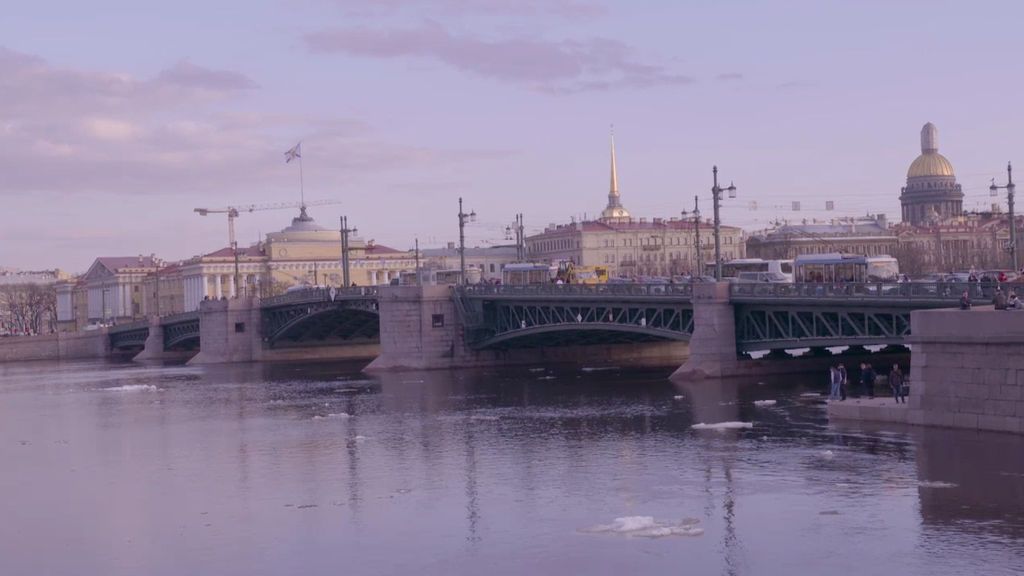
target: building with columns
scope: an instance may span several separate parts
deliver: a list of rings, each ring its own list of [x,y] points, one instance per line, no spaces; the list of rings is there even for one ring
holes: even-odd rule
[[[960,216],[963,211],[963,192],[956,180],[952,164],[938,150],[938,135],[936,126],[929,121],[922,128],[920,137],[921,141],[921,153],[908,168],[906,186],[901,189],[900,199],[902,210],[902,221],[914,225],[931,225],[941,221]]]
[[[144,289],[146,278],[157,269],[161,262],[153,255],[141,256],[107,257],[97,258],[86,273],[74,284],[62,284],[57,287],[57,300],[58,322],[63,323],[73,323],[79,330],[90,324],[130,321],[145,318]]]
[[[714,226],[709,220],[697,221],[679,218],[634,218],[622,203],[619,186],[614,138],[612,137],[610,155],[610,185],[606,206],[597,220],[550,225],[541,233],[525,238],[527,255],[530,260],[554,264],[565,261],[584,266],[605,266],[612,277],[667,276],[699,272],[704,266],[714,264]],[[721,253],[724,260],[743,258],[746,251],[743,232],[739,227],[721,226]]]

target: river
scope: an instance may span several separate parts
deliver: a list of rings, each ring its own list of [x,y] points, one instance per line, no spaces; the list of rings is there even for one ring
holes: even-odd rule
[[[829,426],[816,387],[807,382],[710,382],[674,387],[663,372],[539,367],[452,372],[408,372],[369,377],[354,364],[186,366],[142,366],[125,363],[0,364],[0,575],[40,575],[515,574],[1019,574],[1024,562],[1024,437],[890,426]],[[694,430],[694,423],[751,422],[751,428]]]

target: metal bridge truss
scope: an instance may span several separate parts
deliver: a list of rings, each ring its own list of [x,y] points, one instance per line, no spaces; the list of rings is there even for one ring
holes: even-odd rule
[[[368,298],[323,300],[300,304],[264,308],[262,312],[262,321],[264,341],[270,346],[285,346],[298,343],[307,344],[319,342],[329,343],[352,342],[365,343],[379,341],[379,317],[377,300]]]
[[[483,322],[467,330],[467,341],[473,348],[530,348],[565,345],[628,343],[658,341],[689,340],[693,330],[693,309],[688,302],[626,302],[603,304],[599,302],[521,302],[500,301],[483,302]]]
[[[138,348],[143,348],[149,335],[149,330],[148,323],[138,323],[135,325],[127,326],[122,329],[115,329],[110,332],[109,336],[112,349],[119,350]]]
[[[184,349],[189,350],[195,350],[200,344],[200,321],[198,312],[191,312],[166,317],[161,320],[164,333],[164,350]]]
[[[885,344],[901,344],[910,334],[910,308],[890,308],[864,309],[835,307],[796,306],[736,305],[736,325],[737,347],[740,352],[792,348]]]

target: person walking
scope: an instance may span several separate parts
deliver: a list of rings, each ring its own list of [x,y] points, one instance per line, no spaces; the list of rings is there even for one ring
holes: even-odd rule
[[[830,391],[829,400],[840,400],[840,390],[842,382],[842,377],[837,364],[829,369],[830,383]]]
[[[1007,307],[1007,299],[1005,294],[1000,287],[996,287],[992,300],[995,310],[1005,310]]]
[[[848,378],[847,371],[843,363],[838,363],[838,370],[840,377],[840,386],[839,390],[840,396],[840,401],[845,401],[847,398],[847,394]]]
[[[906,404],[906,398],[903,392],[904,374],[898,364],[894,364],[892,369],[888,377],[888,381],[889,385],[892,390],[896,403],[900,403],[902,398],[902,403]]]
[[[876,375],[870,364],[862,363],[861,366],[861,384],[863,391],[867,393],[869,399],[874,399],[874,386]]]

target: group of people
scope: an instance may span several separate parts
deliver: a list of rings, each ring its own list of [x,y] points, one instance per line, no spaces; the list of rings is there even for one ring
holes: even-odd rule
[[[1024,299],[1019,298],[1015,291],[1010,291],[1009,296],[1004,292],[1001,287],[996,287],[993,294],[992,303],[995,310],[1019,310],[1024,309]],[[971,309],[973,303],[967,290],[964,290],[960,298],[960,309],[965,310]]]
[[[847,396],[848,374],[844,364],[838,363],[830,368],[830,400],[846,401]],[[858,395],[865,395],[873,399],[875,395],[875,385],[878,375],[870,363],[860,363],[860,389]],[[897,403],[906,403],[906,395],[904,390],[905,376],[899,364],[894,364],[888,376],[888,384]]]

